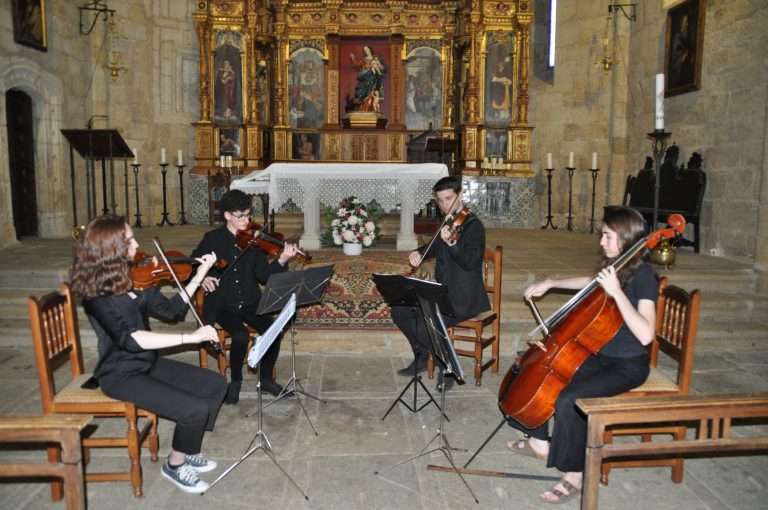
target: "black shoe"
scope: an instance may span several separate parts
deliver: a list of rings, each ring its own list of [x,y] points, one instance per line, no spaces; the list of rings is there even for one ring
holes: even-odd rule
[[[455,385],[455,380],[453,376],[445,377],[442,371],[440,371],[438,377],[438,381],[436,385],[436,391],[439,392],[448,391]]]
[[[415,373],[420,373],[426,371],[427,367],[427,355],[416,355],[413,361],[406,367],[397,371],[397,375],[407,376],[411,376]]]
[[[283,390],[285,388],[274,380],[261,380],[261,390],[274,396],[278,396]]]
[[[242,383],[242,381],[231,381],[228,386],[227,392],[224,399],[224,403],[233,405],[239,403],[239,395]]]

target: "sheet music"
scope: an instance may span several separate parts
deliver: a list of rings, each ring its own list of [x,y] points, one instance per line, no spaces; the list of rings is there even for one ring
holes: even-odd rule
[[[267,330],[257,338],[248,355],[248,363],[249,367],[253,368],[258,364],[272,344],[277,338],[296,311],[296,294],[293,293],[275,320]]]

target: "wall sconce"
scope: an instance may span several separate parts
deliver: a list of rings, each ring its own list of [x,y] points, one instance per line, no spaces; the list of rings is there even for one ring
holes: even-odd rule
[[[85,4],[79,7],[80,25],[80,35],[89,35],[93,30],[97,21],[102,16],[105,22],[114,15],[115,11],[111,9],[101,0],[93,0],[93,1]],[[88,28],[84,30],[84,16],[93,16],[93,17]]]
[[[635,10],[636,4],[626,4],[610,3],[608,6],[608,13],[606,20],[604,35],[602,39],[602,49],[603,57],[594,64],[600,66],[606,72],[610,71],[615,63],[615,59],[611,56],[614,52],[616,42],[615,37],[615,30],[611,31],[611,27],[616,11],[621,12],[628,21],[636,21],[636,14]],[[613,42],[611,42],[611,36],[613,33]]]
[[[113,16],[110,16],[108,26],[109,34],[109,48],[107,60],[104,68],[108,69],[113,80],[117,78],[121,72],[128,69],[122,65],[122,60],[126,47],[126,38],[122,36],[117,26]]]

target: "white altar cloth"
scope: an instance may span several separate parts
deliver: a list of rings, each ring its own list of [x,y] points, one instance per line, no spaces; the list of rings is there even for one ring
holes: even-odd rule
[[[374,199],[388,212],[400,207],[400,229],[397,239],[397,250],[411,250],[417,247],[417,240],[413,228],[413,216],[418,210],[417,204],[426,204],[432,196],[432,187],[437,180],[449,174],[445,164],[430,163],[420,164],[372,163],[275,163],[264,169],[232,181],[230,188],[253,194],[269,192],[270,204],[279,208],[290,200],[304,212],[304,232],[300,242],[301,246],[307,249],[318,249],[320,245],[320,204],[336,207],[343,198],[353,195],[365,203]]]

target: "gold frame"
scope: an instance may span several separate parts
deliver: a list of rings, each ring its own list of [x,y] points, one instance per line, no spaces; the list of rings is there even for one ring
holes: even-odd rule
[[[47,51],[47,20],[46,15],[45,0],[12,0],[12,14],[14,41],[19,44],[24,45],[42,51]],[[30,25],[22,26],[22,23],[26,20],[40,24],[40,38],[35,37],[30,31]],[[38,8],[37,14],[32,9]]]

